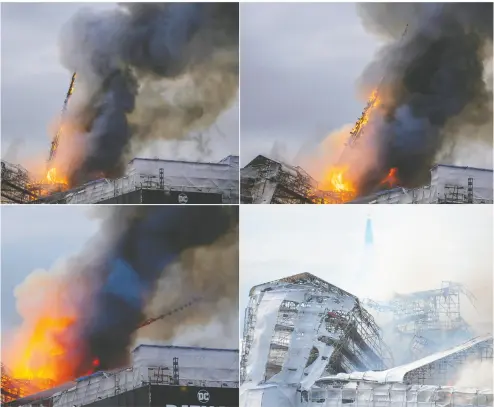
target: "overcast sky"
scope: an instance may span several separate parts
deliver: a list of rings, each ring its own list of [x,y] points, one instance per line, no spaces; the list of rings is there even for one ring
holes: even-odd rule
[[[15,303],[14,290],[25,278],[28,274],[37,269],[50,270],[56,261],[78,252],[89,239],[98,229],[99,220],[89,215],[89,207],[57,205],[4,206],[1,209],[1,323],[2,329],[11,327],[20,321],[15,310]]]
[[[334,205],[330,206],[298,205],[243,205],[241,209],[240,250],[240,293],[241,319],[248,301],[248,293],[252,286],[295,274],[309,272],[358,296],[379,299],[386,299],[395,292],[404,293],[412,291],[439,288],[442,281],[456,281],[462,283],[477,296],[482,317],[492,322],[493,214],[491,205],[375,205],[371,207],[363,205]],[[365,232],[366,220],[371,215],[375,242],[370,249],[365,246]]]
[[[241,8],[241,161],[243,166],[259,154],[267,154],[275,158],[288,160],[293,163],[297,154],[303,147],[309,148],[314,146],[332,131],[357,120],[365,104],[357,93],[356,82],[364,68],[371,60],[378,45],[376,38],[365,32],[356,13],[355,5],[350,3],[273,3],[243,3]]]
[[[1,81],[2,159],[27,165],[35,157],[48,158],[51,137],[48,133],[50,127],[58,119],[70,81],[71,75],[60,63],[58,49],[59,33],[61,28],[78,9],[85,7],[101,10],[116,7],[111,3],[1,3]],[[230,110],[224,113],[208,133],[211,137],[210,149],[212,153],[205,157],[189,142],[183,144],[178,150],[179,158],[176,149],[171,149],[171,142],[153,146],[139,155],[172,159],[176,158],[193,160],[198,159],[216,161],[229,154],[238,154],[238,100]]]

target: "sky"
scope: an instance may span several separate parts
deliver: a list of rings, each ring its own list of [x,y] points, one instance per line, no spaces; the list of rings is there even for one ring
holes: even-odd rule
[[[60,63],[58,45],[60,29],[80,7],[89,7],[96,10],[104,10],[117,7],[111,3],[1,3],[1,83],[2,159],[27,166],[34,160],[47,159],[51,140],[50,130],[57,122],[70,81],[72,73],[66,70]],[[174,142],[163,142],[154,144],[138,155],[142,157],[158,157],[168,159],[179,159],[216,161],[230,154],[238,154],[238,100],[223,114],[207,133],[211,139],[209,146],[211,153],[205,156],[197,150],[192,142],[182,143],[176,151]]]
[[[295,164],[298,154],[313,148],[329,133],[357,120],[365,105],[365,95],[358,95],[356,84],[366,64],[370,62],[379,44],[375,37],[365,32],[356,13],[355,3],[242,3],[241,8],[241,83],[241,125],[241,162],[243,167],[260,153]]]
[[[45,205],[27,205],[7,206],[3,205],[1,209],[1,325],[2,329],[10,328],[20,322],[15,306],[14,289],[33,271],[37,269],[49,270],[57,261],[78,252],[84,245],[98,230],[99,221],[90,215],[91,208],[83,206]]]
[[[240,302],[241,328],[249,291],[252,286],[303,272],[311,273],[361,298],[371,298],[377,300],[388,300],[392,294],[439,288],[442,281],[454,281],[464,284],[478,299],[477,307],[479,315],[467,315],[472,323],[482,320],[492,321],[493,215],[491,205],[375,205],[371,207],[364,205],[337,205],[325,206],[303,205],[243,205],[241,209],[240,246]],[[365,230],[367,217],[371,217],[374,240],[372,248],[365,245]]]

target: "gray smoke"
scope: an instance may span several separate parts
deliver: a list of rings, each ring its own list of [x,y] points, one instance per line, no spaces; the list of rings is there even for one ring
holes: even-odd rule
[[[428,182],[428,170],[440,156],[444,164],[454,160],[465,143],[481,142],[492,148],[492,92],[489,86],[493,79],[486,78],[485,63],[492,57],[493,3],[366,3],[358,5],[358,11],[366,28],[390,41],[379,52],[375,60],[364,72],[361,83],[367,88],[375,88],[379,83],[380,110],[384,119],[375,124],[374,141],[378,148],[378,163],[372,171],[368,171],[362,182],[361,189],[364,194],[379,187],[379,183],[392,167],[397,167],[401,185],[412,187]],[[408,28],[406,35],[400,40],[407,24]]]
[[[69,113],[72,127],[77,129],[76,144],[82,150],[74,160],[69,171],[72,185],[99,176],[113,177],[120,175],[128,157],[146,141],[159,138],[180,139],[192,130],[206,130],[234,99],[238,86],[238,3],[126,3],[113,10],[96,13],[86,9],[77,13],[63,29],[60,42],[62,63],[71,71],[77,72],[74,106]]]
[[[101,207],[92,215],[101,218],[101,229],[80,253],[69,258],[53,271],[38,270],[29,275],[16,289],[17,308],[24,322],[15,331],[15,339],[4,355],[9,366],[29,344],[41,320],[67,318],[75,322],[56,332],[54,341],[60,349],[55,356],[47,351],[45,355],[37,355],[28,363],[50,363],[68,367],[52,378],[56,385],[94,370],[96,360],[97,367],[103,370],[124,366],[129,359],[128,349],[141,325],[151,316],[155,317],[172,309],[178,311],[165,321],[165,329],[157,333],[156,339],[172,340],[176,332],[195,325],[206,325],[213,321],[231,335],[237,335],[239,329],[230,322],[234,315],[238,321],[238,208],[217,206],[138,206]],[[182,311],[184,304],[201,296],[201,304]],[[148,315],[149,308],[157,313]],[[156,330],[152,323],[147,329]]]
[[[194,298],[200,298],[195,304],[154,323],[139,329],[136,333],[134,345],[149,342],[157,342],[185,346],[215,347],[238,348],[238,298],[239,270],[238,260],[239,252],[238,228],[234,228],[210,245],[193,248],[182,253],[179,261],[167,269],[159,281],[154,294],[147,305],[145,312],[148,318],[164,314],[176,305]]]

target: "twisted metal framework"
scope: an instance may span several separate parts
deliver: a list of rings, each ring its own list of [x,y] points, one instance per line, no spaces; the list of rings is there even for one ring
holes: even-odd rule
[[[381,332],[373,317],[363,308],[357,303],[350,313],[345,316],[341,316],[338,322],[332,326],[343,330],[339,340],[335,342],[335,347],[326,370],[327,373],[332,374],[354,371],[365,370],[367,366],[374,366],[374,370],[381,370],[393,365],[393,358],[390,350],[385,344],[381,338]],[[331,324],[334,320],[326,318],[327,329],[330,330]]]
[[[299,324],[307,324],[309,320],[300,321],[305,317],[309,318],[308,313],[314,316],[312,321],[315,341],[308,346],[312,346],[305,368],[309,367],[318,357],[321,343],[332,349],[325,363],[325,372],[347,372],[364,369],[385,369],[393,364],[391,353],[382,340],[380,331],[372,316],[360,306],[358,299],[346,292],[308,273],[303,273],[251,288],[249,305],[246,309],[240,370],[241,383],[247,379],[246,369],[249,362],[249,357],[257,335],[256,328],[258,322],[258,310],[264,292],[290,290],[302,288],[305,293],[302,302],[286,299],[282,301],[278,309],[270,343],[265,373],[265,381],[280,372],[290,353],[294,342],[293,336]],[[353,307],[341,309],[339,305],[349,301],[354,302]]]
[[[468,323],[461,316],[460,301],[462,296],[466,297],[474,307],[476,301],[475,296],[459,283],[445,281],[439,289],[430,290],[401,295],[397,294],[389,303],[380,303],[367,299],[363,301],[365,305],[380,312],[393,312],[395,330],[400,334],[410,338],[410,350],[412,354],[416,358],[438,350],[438,345],[434,343],[434,338],[439,338],[439,334],[459,334],[464,339],[470,336]]]
[[[5,366],[4,364],[0,364],[1,372],[1,395],[0,404],[3,405],[7,403],[37,392],[43,389],[49,388],[53,385],[51,381],[47,380],[38,380],[34,381],[21,379],[14,379],[11,374]]]
[[[22,204],[31,202],[37,199],[41,192],[40,187],[34,183],[28,171],[21,166],[12,164],[2,160],[1,163],[1,203],[14,204]]]
[[[481,342],[469,347],[467,347],[453,354],[436,360],[428,364],[419,367],[407,373],[404,378],[404,384],[411,384],[424,385],[428,384],[449,385],[454,383],[457,378],[458,372],[461,366],[473,360],[481,362],[490,360],[492,363],[493,357],[493,339],[490,337]]]
[[[300,167],[295,167],[289,166],[263,156],[259,155],[241,170],[241,203],[297,204],[322,204],[341,203],[349,199],[346,198],[347,192],[343,192],[323,191],[318,188],[318,184],[307,172]],[[264,200],[268,202],[260,202]]]
[[[61,123],[57,132],[52,140],[51,145],[49,156],[47,163],[48,167],[55,157],[60,140],[61,135],[63,126],[63,122],[67,109],[68,103],[72,94],[74,90],[75,85],[76,73],[74,72],[72,76],[68,91],[67,92],[66,97],[63,104],[61,115]]]

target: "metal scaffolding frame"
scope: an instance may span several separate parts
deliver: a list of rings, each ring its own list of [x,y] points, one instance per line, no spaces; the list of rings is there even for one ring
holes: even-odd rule
[[[476,298],[461,284],[449,281],[444,281],[439,289],[416,292],[402,295],[398,294],[388,303],[380,303],[367,299],[363,301],[365,305],[380,312],[393,312],[394,326],[397,333],[404,337],[410,338],[409,350],[415,359],[435,351],[440,350],[430,337],[438,337],[440,332],[447,335],[462,333],[465,339],[470,336],[469,326],[461,315],[461,297],[465,296],[475,308]]]
[[[493,395],[491,390],[463,389],[451,387],[431,386],[405,386],[401,384],[383,384],[375,385],[351,383],[339,385],[334,384],[311,389],[307,402],[301,405],[323,407],[338,407],[342,406],[351,407],[390,407],[394,406],[407,407],[434,407],[438,406],[447,407],[489,407],[493,405]]]
[[[482,342],[466,348],[440,359],[436,360],[431,363],[421,366],[407,373],[404,378],[404,384],[415,384],[419,385],[432,384],[438,384],[445,385],[450,384],[456,379],[460,367],[465,364],[473,360],[480,361],[493,360],[493,342],[492,337]]]
[[[391,353],[382,339],[380,330],[373,318],[360,304],[357,298],[333,285],[308,273],[303,273],[254,287],[250,293],[249,304],[245,311],[242,353],[240,368],[241,383],[247,379],[246,371],[251,351],[256,335],[256,325],[258,321],[258,310],[264,292],[280,291],[303,288],[304,294],[303,301],[283,300],[278,309],[269,348],[264,380],[268,380],[281,371],[290,351],[293,335],[299,320],[300,312],[304,313],[311,309],[316,312],[319,328],[315,326],[317,342],[333,348],[332,352],[327,360],[325,372],[348,372],[357,369],[384,369],[393,365]],[[305,367],[309,366],[318,358],[319,352],[314,342]],[[352,308],[339,310],[338,303],[345,302],[344,298],[353,300],[354,304]],[[331,307],[329,298],[336,298]]]
[[[2,160],[1,163],[1,204],[21,204],[28,203],[37,199],[40,195],[41,191],[39,186],[35,184],[27,170],[19,165],[12,164]]]
[[[11,374],[3,363],[0,364],[1,374],[1,391],[0,404],[2,405],[45,389],[52,387],[53,383],[49,380],[38,380],[34,381],[25,379],[19,379],[13,378]]]
[[[300,167],[293,167],[271,159],[261,155],[259,155],[241,170],[241,202],[250,204],[254,203],[287,204],[334,204],[346,202],[351,198],[349,192],[342,192],[324,191],[319,189],[318,184],[307,172]]]
[[[340,328],[335,324],[338,330],[342,329],[343,331],[338,341],[334,342],[335,347],[326,370],[327,374],[336,374],[342,372],[348,372],[358,370],[365,370],[367,366],[375,366],[374,370],[382,370],[394,364],[392,354],[390,350],[382,339],[381,331],[371,314],[368,312],[357,303],[350,313],[339,318]]]

